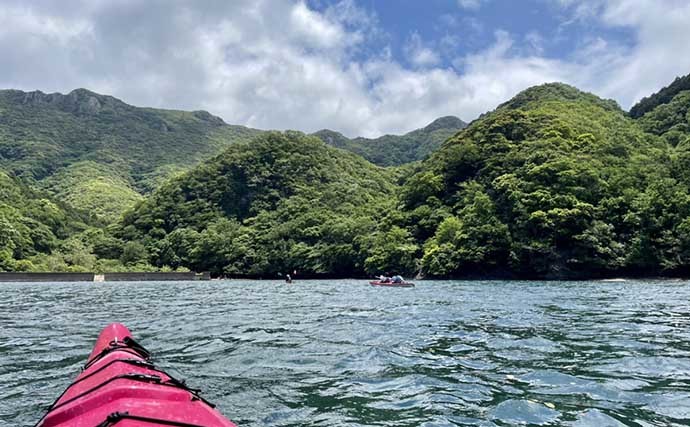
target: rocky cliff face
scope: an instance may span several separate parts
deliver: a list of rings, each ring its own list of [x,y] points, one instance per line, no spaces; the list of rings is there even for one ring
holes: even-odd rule
[[[192,113],[195,117],[206,122],[213,125],[220,126],[226,125],[226,122],[221,118],[217,116],[213,115],[206,111],[203,110],[193,111]]]
[[[55,93],[48,94],[41,91],[26,92],[18,90],[0,90],[0,97],[4,97],[14,103],[30,106],[46,108],[53,108],[60,111],[80,116],[93,116],[105,111],[120,113],[137,113],[143,116],[152,116],[146,113],[151,109],[142,109],[129,105],[114,97],[95,93],[85,89],[75,89],[67,94]],[[214,127],[219,127],[227,125],[223,119],[206,111],[200,110],[190,113],[196,118]],[[166,132],[174,130],[170,125],[160,120],[154,120],[153,128]]]
[[[114,97],[100,95],[89,91],[85,89],[76,89],[65,95],[60,93],[55,93],[47,94],[40,91],[25,92],[19,91],[11,91],[10,96],[25,105],[44,106],[51,106],[65,112],[82,115],[90,115],[97,114],[102,111],[105,107],[118,108],[124,108],[128,106]]]

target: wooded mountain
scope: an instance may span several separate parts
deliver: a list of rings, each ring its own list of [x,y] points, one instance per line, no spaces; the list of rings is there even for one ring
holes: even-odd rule
[[[296,132],[269,132],[261,135],[250,142],[234,144],[222,154],[164,185],[125,217],[115,234],[123,242],[140,242],[142,258],[137,261],[148,261],[158,266],[185,267],[197,270],[209,270],[216,274],[274,276],[278,273],[298,270],[303,274],[319,274],[347,275],[363,270],[369,252],[378,250],[371,236],[377,229],[377,214],[393,207],[390,201],[394,198],[393,175],[371,164],[357,155],[327,146],[319,139]]]
[[[690,76],[684,80],[677,79],[676,82],[687,81],[687,88],[683,90],[675,90],[671,92],[666,88],[649,98],[645,98],[647,101],[646,105],[650,103],[656,104],[654,108],[646,112],[639,117],[639,121],[645,131],[661,136],[670,144],[676,147],[681,151],[687,150],[688,138],[690,138]],[[681,85],[677,85],[674,89],[680,89]],[[670,87],[674,87],[675,83]]]
[[[67,94],[0,90],[0,169],[37,185],[71,206],[91,212],[105,222],[114,222],[125,211],[170,177],[188,170],[201,161],[209,159],[235,142],[248,141],[264,131],[226,124],[223,120],[204,111],[191,112],[134,107],[110,96],[102,95],[83,89],[78,89]],[[370,156],[379,164],[401,164],[421,159],[465,124],[455,118],[441,118],[425,128],[400,136],[389,135],[373,140],[358,138],[343,143],[334,145],[351,151]]]
[[[458,118],[453,116],[447,116],[435,120],[424,128],[418,129],[403,135],[386,135],[373,139],[359,137],[350,139],[337,132],[325,129],[312,134],[332,146],[344,149],[360,155],[374,164],[385,166],[395,166],[423,159],[439,147],[441,143],[468,125]]]
[[[227,125],[221,119],[203,111],[187,112],[133,107],[115,98],[94,93],[84,89],[77,89],[66,95],[10,90],[0,91],[0,168],[49,190],[54,195],[75,207],[91,211],[106,221],[112,221],[149,191],[174,174],[189,169],[200,161],[211,157],[233,142],[250,139],[260,131],[240,126]]]
[[[64,240],[77,232],[87,229],[91,219],[86,213],[74,211],[68,207],[50,200],[46,194],[42,194],[3,172],[0,172],[0,271],[31,270],[39,267],[27,259],[38,256],[37,263],[42,261],[42,255],[59,251]]]
[[[209,270],[218,275],[273,277],[296,269],[301,275],[360,276],[384,272],[433,277],[471,277],[575,278],[624,275],[690,274],[690,90],[684,86],[687,76],[642,101],[635,112],[626,113],[616,103],[559,83],[531,87],[457,132],[458,118],[444,118],[402,137],[383,137],[377,140],[352,139],[324,130],[311,137],[298,132],[266,132],[230,126],[209,114],[134,108],[108,97],[81,90],[66,96],[12,91],[0,92],[0,167],[9,172],[0,175],[0,269],[47,270],[117,270],[176,269]],[[360,156],[324,143],[363,153],[384,164],[396,157],[385,154],[390,147],[412,147],[411,140],[428,143],[446,132],[450,137],[427,156],[401,148],[400,152],[424,160],[395,167],[377,167]]]
[[[690,74],[682,77],[678,77],[668,86],[663,88],[656,93],[642,99],[630,109],[630,115],[634,118],[638,118],[664,104],[670,103],[675,96],[681,92],[690,90]]]
[[[178,182],[174,192],[159,191],[128,218],[119,237],[125,241],[140,240],[152,262],[162,266],[212,269],[216,273],[268,275],[295,268],[308,274],[360,275],[393,271],[437,277],[483,276],[569,278],[630,274],[680,273],[690,266],[690,196],[682,142],[674,147],[663,135],[685,123],[688,103],[684,93],[677,94],[669,103],[659,105],[636,122],[612,100],[605,100],[563,84],[547,84],[528,89],[472,123],[468,128],[446,141],[437,151],[418,165],[398,170],[400,186],[392,193],[390,189],[364,192],[371,200],[390,200],[371,210],[371,202],[351,203],[345,198],[323,206],[319,180],[301,180],[299,188],[313,191],[312,203],[294,204],[290,188],[295,177],[280,171],[270,186],[259,185],[253,194],[245,184],[246,177],[274,176],[276,156],[282,158],[288,170],[297,170],[304,159],[289,154],[303,146],[318,159],[306,170],[318,170],[329,150],[304,136],[273,134],[269,140],[257,140],[238,150],[250,156],[239,161],[231,148],[209,168],[202,166]],[[340,204],[346,202],[351,220],[345,240],[336,240],[327,230],[346,218],[338,216]],[[385,172],[354,163],[336,168],[352,180],[359,170],[376,175]],[[338,172],[331,177],[333,195],[354,187],[339,183]],[[318,238],[301,234],[308,218]],[[223,244],[202,242],[224,233]],[[222,220],[226,231],[205,227]],[[243,204],[258,197],[260,209]],[[204,189],[202,197],[183,188]],[[263,144],[263,151],[249,150],[253,144]],[[242,174],[229,168],[242,162]],[[259,196],[273,195],[270,203]],[[289,142],[290,152],[280,151]]]
[[[657,115],[667,104],[659,105],[638,122],[634,121],[612,101],[605,100],[563,84],[548,84],[528,89],[471,124],[466,130],[448,141],[417,169],[403,187],[401,194],[408,225],[424,247],[420,268],[429,275],[502,274],[524,277],[589,277],[599,275],[627,273],[655,274],[684,270],[690,265],[690,198],[687,181],[678,166],[679,150],[645,129],[672,129],[676,124],[657,122]],[[678,104],[687,103],[686,98],[674,98]]]

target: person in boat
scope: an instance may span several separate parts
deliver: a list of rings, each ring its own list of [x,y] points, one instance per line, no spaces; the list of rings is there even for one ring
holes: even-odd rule
[[[289,284],[292,283],[292,276],[291,278],[290,274],[286,274],[285,282]]]
[[[397,284],[405,282],[401,275],[395,275],[391,278],[392,282]]]
[[[391,282],[391,278],[387,275],[380,275],[378,278],[381,283],[389,283]]]

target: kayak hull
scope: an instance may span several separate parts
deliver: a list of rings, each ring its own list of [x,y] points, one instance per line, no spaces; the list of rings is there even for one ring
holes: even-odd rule
[[[57,400],[36,426],[43,427],[71,427],[115,426],[119,427],[144,426],[148,427],[177,425],[181,426],[236,427],[226,418],[195,391],[151,364],[149,353],[133,339],[130,331],[123,324],[115,323],[108,326],[101,332],[82,372]]]
[[[413,287],[416,285],[413,283],[409,282],[395,283],[389,282],[373,281],[369,281],[370,285],[374,286],[389,287]]]

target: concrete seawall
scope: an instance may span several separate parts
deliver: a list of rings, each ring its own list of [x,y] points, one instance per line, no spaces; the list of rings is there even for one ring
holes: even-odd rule
[[[39,272],[41,273],[25,272],[0,272],[0,282],[89,282],[128,281],[187,281],[210,280],[210,274],[207,272],[202,273],[188,272],[138,272],[110,273],[96,274],[91,272],[85,273]]]
[[[105,282],[112,281],[185,281],[210,280],[210,276],[208,272],[204,273],[184,272],[127,272],[125,273],[104,273],[103,278]]]
[[[43,273],[13,272],[0,272],[0,282],[93,282],[94,278],[94,273],[51,273],[47,272]]]

